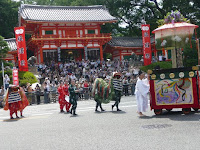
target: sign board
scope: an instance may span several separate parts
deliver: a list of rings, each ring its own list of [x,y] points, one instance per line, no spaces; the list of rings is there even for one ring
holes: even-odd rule
[[[27,55],[26,50],[25,32],[25,28],[23,26],[21,27],[16,27],[14,28],[15,32],[16,44],[17,44],[18,58],[18,63],[19,71],[28,71]]]
[[[143,54],[144,66],[149,65],[151,64],[152,56],[151,52],[151,48],[150,33],[150,25],[148,24],[143,25],[141,27],[142,31],[143,47]]]
[[[58,54],[58,62],[61,62],[61,51],[60,47],[57,48],[58,52],[57,50]]]
[[[13,69],[13,85],[14,85],[18,86],[19,84],[18,71],[18,69]]]

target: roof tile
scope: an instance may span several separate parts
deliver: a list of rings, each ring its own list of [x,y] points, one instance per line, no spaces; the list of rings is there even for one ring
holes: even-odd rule
[[[126,47],[143,47],[142,37],[112,37],[111,41],[108,42],[109,45],[115,47],[113,46]],[[151,38],[151,43],[155,42],[154,41],[154,39],[152,36]]]
[[[90,6],[54,6],[36,5],[32,5],[23,4],[20,8],[20,13],[23,19],[26,20],[36,21],[55,22],[57,21],[62,22],[101,22],[116,21],[116,18],[110,15],[110,14],[107,9],[103,6],[102,5]]]
[[[4,41],[6,41],[8,45],[8,46],[10,49],[10,51],[16,51],[17,50],[16,39],[15,38],[12,38],[8,39],[4,39]]]

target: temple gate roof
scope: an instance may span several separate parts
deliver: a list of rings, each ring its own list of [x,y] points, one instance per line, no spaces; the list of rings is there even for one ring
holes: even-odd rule
[[[16,39],[15,38],[12,38],[8,39],[4,39],[4,41],[6,41],[8,45],[8,47],[11,49],[8,51],[16,51],[17,50]]]
[[[115,17],[111,16],[109,12],[106,8],[106,7],[101,5],[89,6],[54,6],[38,5],[34,5],[22,4],[19,11],[21,15],[22,18],[27,21],[31,21],[48,22],[114,22],[118,20]]]

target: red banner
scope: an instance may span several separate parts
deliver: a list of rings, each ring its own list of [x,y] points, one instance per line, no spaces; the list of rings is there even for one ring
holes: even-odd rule
[[[152,57],[151,48],[150,33],[150,25],[148,24],[143,25],[141,27],[142,31],[143,45],[143,54],[144,66],[151,64]]]
[[[18,71],[18,69],[13,69],[13,85],[14,85],[18,86],[19,84]]]
[[[22,25],[22,27],[16,27],[14,28],[15,32],[16,41],[18,53],[18,63],[19,71],[28,71],[28,66],[27,59],[26,48],[25,33],[25,29]]]

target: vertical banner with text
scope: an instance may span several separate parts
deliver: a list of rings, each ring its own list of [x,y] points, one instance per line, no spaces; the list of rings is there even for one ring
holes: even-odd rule
[[[26,50],[25,32],[25,28],[23,26],[21,27],[16,27],[14,28],[15,32],[16,44],[17,44],[18,58],[18,63],[19,71],[28,71],[27,55]]]
[[[151,64],[152,56],[151,48],[150,33],[150,26],[149,24],[145,24],[141,26],[142,32],[143,48],[143,54],[144,66]]]
[[[61,62],[61,48],[59,47],[57,48],[58,56],[58,62]]]
[[[19,84],[18,71],[18,69],[13,69],[13,85],[14,85],[18,86]]]

